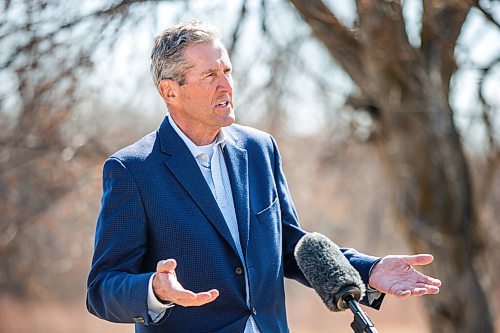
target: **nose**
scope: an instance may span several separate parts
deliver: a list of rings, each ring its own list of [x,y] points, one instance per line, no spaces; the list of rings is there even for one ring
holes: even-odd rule
[[[232,93],[232,77],[231,73],[222,73],[222,75],[219,75],[218,89],[221,91]]]

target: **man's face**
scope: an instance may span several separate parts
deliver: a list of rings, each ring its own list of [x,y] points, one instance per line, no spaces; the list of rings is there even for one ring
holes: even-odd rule
[[[171,109],[171,113],[175,121],[188,136],[194,132],[194,136],[210,136],[217,133],[221,127],[231,125],[235,119],[233,107],[232,69],[228,54],[222,44],[206,42],[189,46],[185,50],[185,58],[192,66],[185,74],[185,84],[177,87],[177,92],[175,104]]]

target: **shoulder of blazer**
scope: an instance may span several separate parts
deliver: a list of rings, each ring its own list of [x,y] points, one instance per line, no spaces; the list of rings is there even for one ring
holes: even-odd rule
[[[142,162],[146,160],[159,148],[157,148],[158,144],[157,133],[156,131],[145,136],[134,143],[119,150],[110,156],[110,157],[118,160],[125,164],[128,164],[138,162]]]
[[[240,148],[247,149],[250,147],[255,145],[272,148],[272,137],[269,133],[247,126],[236,124],[232,125],[224,128],[225,132],[232,136],[235,140]]]

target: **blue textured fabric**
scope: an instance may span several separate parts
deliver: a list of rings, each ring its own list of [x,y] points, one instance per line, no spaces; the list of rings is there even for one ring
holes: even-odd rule
[[[243,332],[249,316],[252,312],[262,333],[288,332],[285,307],[284,277],[292,278],[304,284],[309,285],[297,265],[293,255],[295,246],[304,233],[300,228],[296,211],[290,196],[281,165],[281,159],[274,139],[268,134],[248,127],[233,125],[224,129],[236,140],[235,144],[225,144],[224,157],[230,177],[244,262],[238,256],[234,242],[220,209],[193,156],[165,118],[158,130],[111,156],[104,165],[102,206],[96,227],[95,250],[87,287],[87,306],[90,312],[103,319],[124,323],[136,323],[136,332],[195,332]],[[148,281],[158,261],[173,257],[178,263],[176,275],[185,288],[198,292],[216,288],[221,294],[215,301],[200,307],[175,306],[156,324],[148,317],[147,298]],[[369,269],[377,259],[349,249],[343,253],[367,282]],[[250,308],[246,304],[244,275],[236,273],[236,267],[246,267],[248,273]]]

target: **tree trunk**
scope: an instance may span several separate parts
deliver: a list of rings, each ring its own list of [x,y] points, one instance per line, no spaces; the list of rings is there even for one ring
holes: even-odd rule
[[[394,193],[393,205],[398,225],[415,253],[433,253],[436,262],[427,268],[427,273],[442,280],[443,284],[439,295],[424,297],[432,332],[448,333],[467,332],[493,333],[494,330],[486,296],[481,286],[474,262],[482,248],[483,238],[479,230],[472,194],[470,176],[460,139],[453,122],[453,114],[448,102],[450,78],[456,66],[453,55],[455,43],[471,5],[471,1],[437,0],[423,0],[422,46],[416,49],[408,42],[400,1],[380,1],[360,0],[356,1],[359,21],[352,29],[347,29],[321,0],[290,0],[302,15],[314,34],[324,45],[331,55],[350,76],[359,88],[362,100],[366,100],[372,111],[377,129],[374,137]]]
[[[401,102],[400,111],[393,110],[383,126],[384,132],[378,142],[379,154],[386,167],[388,177],[392,183],[394,207],[398,223],[414,253],[433,253],[436,261],[426,269],[430,275],[439,277],[444,282],[439,295],[424,298],[426,308],[432,332],[494,332],[491,316],[485,294],[480,284],[474,263],[483,245],[473,204],[470,176],[458,135],[455,130],[450,113],[445,112],[436,104],[436,98],[424,94],[420,96],[407,97]]]

